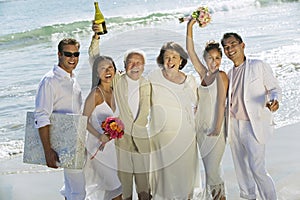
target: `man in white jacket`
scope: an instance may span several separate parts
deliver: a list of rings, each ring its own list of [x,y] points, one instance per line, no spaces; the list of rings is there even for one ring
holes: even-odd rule
[[[272,112],[276,111],[279,107],[279,101],[281,97],[281,89],[276,78],[273,75],[272,68],[261,60],[247,59],[244,53],[245,44],[240,36],[235,33],[225,33],[221,41],[225,54],[234,64],[233,68],[227,73],[230,81],[229,87],[228,114],[228,127],[231,150],[240,191],[240,197],[247,199],[256,199],[256,185],[262,200],[276,200],[277,198],[274,183],[271,177],[268,173],[265,166],[265,145],[273,132],[273,125]]]

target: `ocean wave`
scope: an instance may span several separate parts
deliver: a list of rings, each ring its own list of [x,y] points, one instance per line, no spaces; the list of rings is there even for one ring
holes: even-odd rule
[[[73,37],[80,36],[85,37],[91,33],[91,20],[79,20],[79,21],[42,26],[31,30],[8,34],[0,36],[0,43],[3,48],[10,49],[14,49],[41,44],[45,42],[53,40],[52,38],[56,38],[59,34],[60,37]],[[152,11],[146,12],[142,15],[142,14],[122,16],[118,15],[112,16],[106,18],[106,24],[109,30],[112,31],[128,30],[133,27],[138,26],[145,26],[159,24],[162,22],[170,20],[176,20],[180,17],[190,14],[190,13],[197,8],[189,6],[182,6],[182,7],[174,9],[159,11]],[[205,2],[205,6],[208,6],[210,10],[213,14],[219,12],[226,12],[251,6],[253,7],[263,4],[278,2],[277,0],[245,0],[241,1],[229,0],[219,1],[217,3],[214,1],[209,1]],[[282,0],[279,2],[298,2],[295,0]]]
[[[262,4],[266,4],[264,5],[268,4],[281,3],[287,3],[296,2],[300,2],[300,0],[256,0],[256,2],[258,2]]]
[[[24,143],[22,140],[13,140],[11,141],[5,142],[1,142],[0,145],[0,160],[16,155],[23,153]]]
[[[3,47],[7,49],[14,49],[40,44],[52,40],[52,37],[56,38],[58,34],[61,37],[71,37],[80,35],[85,36],[91,32],[91,21],[87,20],[80,20],[74,22],[49,25],[38,27],[33,29],[15,33],[7,34],[0,37],[0,42]],[[111,16],[106,18],[106,24],[109,30],[113,31],[126,30],[136,26],[144,26],[156,24],[169,20],[176,20],[180,17],[187,15],[193,11],[196,7],[183,7],[179,8],[161,11],[152,11],[146,12],[142,14],[130,15],[119,15]],[[240,3],[234,1],[228,0],[230,1],[223,1],[217,4],[207,3],[212,13],[219,12],[227,11],[233,9],[237,9],[242,7],[249,6],[249,4],[253,4],[253,0],[247,0]]]
[[[90,22],[85,21],[82,21],[78,22],[74,22],[67,24],[58,24],[40,27],[35,29],[16,33],[8,34],[0,37],[0,42],[2,46],[8,49],[14,48],[17,49],[23,47],[30,46],[38,44],[43,43],[50,40],[51,39],[51,35],[59,33],[73,33],[73,34],[84,31],[86,27]]]
[[[91,21],[83,20],[85,21],[80,21],[68,23],[57,24],[40,27],[35,29],[21,32],[17,33],[8,34],[0,37],[0,42],[3,47],[7,49],[17,48],[35,45],[43,43],[49,41],[53,37],[60,35],[71,37],[73,36],[80,35],[84,36],[91,33]],[[169,20],[173,20],[178,18],[183,15],[180,13],[153,13],[146,16],[126,17],[120,17],[120,16],[108,18],[106,19],[107,27],[110,31],[123,30],[129,29],[130,27],[142,25],[148,25],[154,23],[159,23],[163,21]]]

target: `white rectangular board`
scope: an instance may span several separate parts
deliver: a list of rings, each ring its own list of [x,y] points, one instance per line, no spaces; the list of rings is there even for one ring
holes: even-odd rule
[[[87,133],[86,126],[87,128],[87,117],[82,115],[74,114],[67,114],[53,113],[50,118],[51,125],[50,126],[50,137],[51,147],[57,152],[60,161],[59,166],[63,168],[76,169],[82,169],[86,159],[85,150],[86,133]],[[37,164],[42,165],[46,165],[45,157],[43,148],[41,140],[39,134],[38,129],[34,127],[34,112],[27,112],[26,122],[25,137],[23,160],[24,163]]]

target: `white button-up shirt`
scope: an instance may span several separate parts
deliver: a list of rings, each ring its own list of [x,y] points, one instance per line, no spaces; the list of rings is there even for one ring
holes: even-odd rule
[[[81,93],[81,89],[78,83],[75,78],[74,73],[72,76],[60,67],[55,65],[53,69],[46,74],[42,79],[39,85],[36,97],[35,104],[35,127],[38,128],[43,127],[50,124],[50,115],[53,113],[65,113],[80,114],[81,112],[82,98]]]
[[[128,84],[128,104],[131,111],[133,115],[134,120],[137,116],[139,108],[139,100],[140,102],[139,93],[139,80],[133,80],[126,75],[126,79]],[[122,106],[121,104],[120,106]]]

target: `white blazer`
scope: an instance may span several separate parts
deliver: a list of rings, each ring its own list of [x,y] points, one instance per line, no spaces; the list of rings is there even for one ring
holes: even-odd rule
[[[264,144],[268,141],[273,132],[274,125],[272,112],[265,106],[267,102],[272,99],[281,100],[282,92],[281,88],[278,81],[274,76],[271,67],[267,64],[260,60],[250,59],[246,59],[245,72],[243,87],[244,93],[244,97],[243,97],[246,109],[256,138],[259,143]],[[232,80],[232,68],[228,73],[230,77],[229,89],[229,93],[228,106],[231,102]],[[228,133],[230,139],[230,112],[227,112]]]

